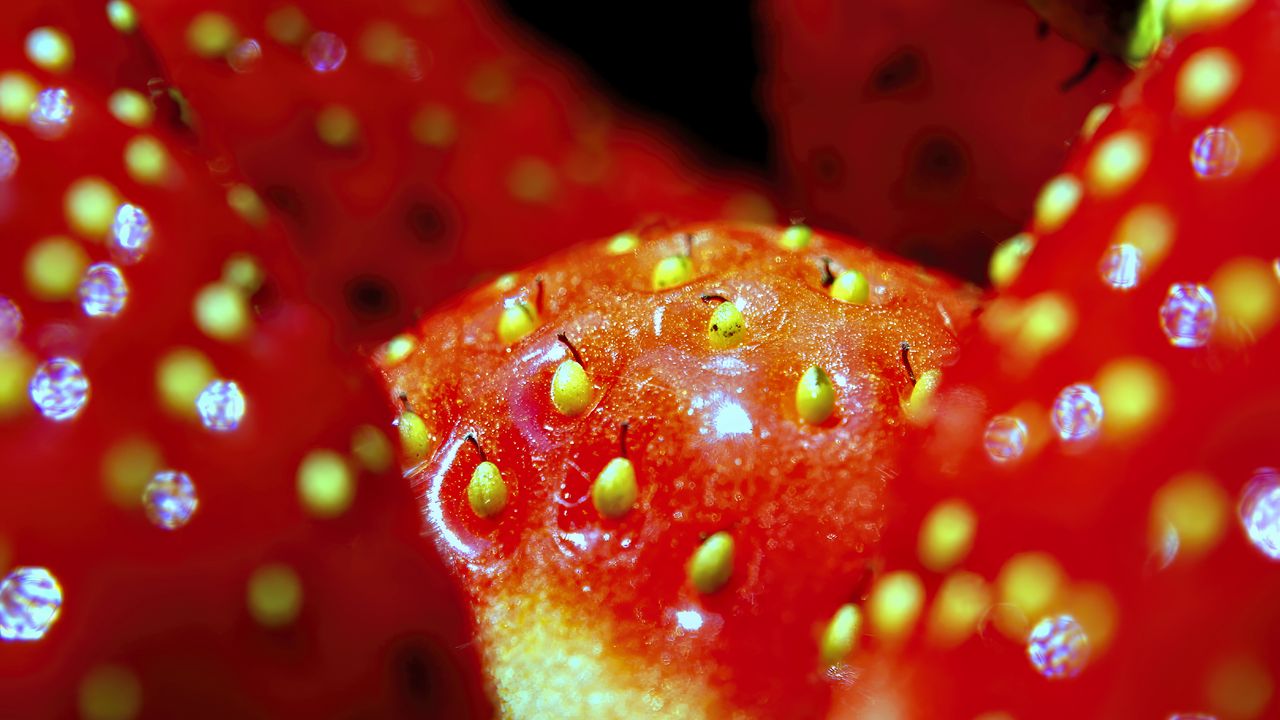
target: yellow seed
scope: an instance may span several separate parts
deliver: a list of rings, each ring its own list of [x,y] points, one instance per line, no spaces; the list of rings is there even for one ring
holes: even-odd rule
[[[552,402],[557,411],[564,415],[571,416],[579,415],[587,409],[592,402],[593,388],[590,378],[581,364],[571,359],[566,359],[559,364],[553,376],[550,391]]]
[[[1273,159],[1280,144],[1280,124],[1275,116],[1259,110],[1242,110],[1222,124],[1236,135],[1241,149],[1238,174],[1254,171],[1264,166]]]
[[[239,340],[245,337],[251,329],[250,311],[247,300],[239,288],[224,282],[218,282],[207,285],[198,292],[193,302],[193,313],[197,327],[208,336],[214,339],[229,342]]]
[[[707,332],[708,340],[712,348],[721,350],[731,348],[741,344],[744,336],[745,326],[745,318],[741,312],[734,303],[726,301],[717,305],[713,311],[708,321]]]
[[[394,450],[385,433],[381,430],[371,425],[366,424],[357,427],[352,436],[351,443],[351,453],[363,468],[374,473],[382,473],[391,467],[394,457]]]
[[[542,159],[527,157],[519,159],[512,167],[507,177],[507,187],[513,197],[523,202],[534,204],[550,203],[556,193],[558,182],[555,172],[551,165]]]
[[[989,274],[993,286],[998,289],[1004,289],[1010,286],[1020,275],[1028,258],[1035,246],[1035,237],[1028,233],[1020,233],[1000,244],[993,253],[989,265]]]
[[[1115,195],[1128,189],[1140,176],[1145,169],[1149,159],[1149,151],[1147,142],[1138,132],[1127,130],[1112,134],[1096,146],[1088,162],[1086,171],[1091,189],[1101,195],[1108,196]]]
[[[450,109],[441,105],[428,105],[419,109],[412,118],[411,125],[411,132],[415,140],[424,145],[441,148],[450,146],[456,139],[458,130],[456,118]]]
[[[127,142],[124,152],[124,163],[129,176],[139,183],[153,185],[160,184],[168,178],[171,167],[171,161],[168,152],[160,141],[153,137],[141,134]]]
[[[259,624],[269,628],[281,627],[292,623],[297,617],[301,609],[303,590],[301,582],[296,572],[288,566],[280,563],[272,563],[257,568],[250,577],[246,590],[246,599],[250,614]]]
[[[1243,655],[1220,660],[1206,679],[1204,693],[1209,703],[1209,709],[1223,718],[1261,718],[1274,692],[1274,682],[1267,666],[1255,658]]]
[[[116,211],[121,202],[120,194],[109,182],[97,177],[86,177],[75,181],[68,188],[64,196],[64,211],[69,225],[73,231],[87,238],[96,239],[105,238],[111,229]]]
[[[309,22],[303,13],[297,6],[289,5],[280,8],[270,13],[265,20],[268,35],[282,44],[296,46],[300,45],[311,35]]]
[[[596,478],[592,486],[592,501],[597,510],[605,517],[618,518],[626,514],[632,509],[637,498],[638,490],[634,467],[631,461],[625,458],[618,457],[610,460]]]
[[[434,441],[423,419],[415,413],[410,411],[404,411],[397,419],[396,423],[398,430],[401,446],[401,450],[408,466],[414,466],[426,459],[429,454],[434,450]]]
[[[806,248],[810,243],[813,236],[813,232],[811,228],[805,225],[796,224],[786,228],[780,235],[778,239],[778,244],[783,248],[787,250],[796,251]]]
[[[675,255],[664,258],[655,265],[652,275],[652,286],[654,290],[663,290],[685,284],[693,278],[693,264],[690,257],[683,255]]]
[[[135,31],[137,26],[137,18],[136,11],[132,5],[125,0],[110,0],[105,7],[109,22],[113,28],[122,33],[131,33]]]
[[[83,273],[89,262],[88,255],[79,244],[65,237],[58,236],[41,240],[31,247],[24,260],[24,276],[28,289],[37,299],[47,301],[66,300],[74,297]]]
[[[397,27],[393,23],[385,21],[374,21],[367,26],[360,37],[359,43],[362,54],[370,63],[388,66],[394,66],[401,62],[404,57],[405,47],[405,39]]]
[[[1063,609],[1080,623],[1086,632],[1092,655],[1096,657],[1106,648],[1114,635],[1118,612],[1116,601],[1112,593],[1106,586],[1096,583],[1082,583],[1072,586],[1067,592],[1063,604]]]
[[[239,33],[232,21],[227,16],[213,12],[204,12],[197,15],[188,26],[186,38],[188,47],[197,55],[206,59],[216,59],[225,55],[239,39]]]
[[[530,304],[520,301],[509,303],[505,306],[499,318],[497,330],[500,341],[504,345],[511,345],[532,333],[539,325],[539,320],[537,312]]]
[[[359,121],[355,114],[349,108],[339,105],[327,105],[318,112],[315,122],[316,131],[318,136],[323,142],[331,147],[340,149],[352,147],[359,140],[360,130]]]
[[[35,367],[35,360],[20,346],[0,346],[0,419],[6,419],[31,408],[27,397],[27,385]]]
[[[858,606],[853,604],[845,604],[838,609],[829,622],[823,634],[820,647],[820,655],[823,666],[830,667],[840,664],[851,654],[862,633],[862,613]]]
[[[235,183],[228,188],[226,197],[228,205],[239,217],[255,227],[263,227],[269,219],[268,209],[258,194],[250,186],[240,183]]]
[[[1251,6],[1255,0],[1168,0],[1165,15],[1166,26],[1169,33],[1181,36],[1222,26],[1232,21]]]
[[[1066,174],[1057,176],[1046,183],[1036,200],[1034,212],[1034,229],[1037,234],[1049,233],[1057,230],[1069,219],[1076,209],[1081,198],[1082,190],[1079,181],[1072,176]]]
[[[907,399],[902,405],[904,418],[911,424],[918,427],[925,426],[932,421],[934,414],[934,398],[942,379],[942,372],[937,369],[930,369],[918,375],[917,379]]]
[[[1151,204],[1137,206],[1131,210],[1119,221],[1111,242],[1116,245],[1125,244],[1131,245],[1140,251],[1143,263],[1142,272],[1147,275],[1164,260],[1173,241],[1175,226],[1173,217],[1163,206]]]
[[[196,417],[195,402],[200,393],[215,378],[216,371],[209,359],[201,352],[192,348],[181,347],[170,351],[158,362],[156,372],[156,389],[163,405],[173,414]]]
[[[23,72],[12,71],[0,74],[0,119],[13,124],[20,124],[26,122],[30,114],[32,106],[40,89],[35,80]]]
[[[513,272],[509,272],[498,276],[493,282],[492,286],[495,291],[499,293],[509,293],[517,287],[519,280],[519,275]]]
[[[467,94],[474,101],[486,104],[498,104],[508,99],[512,91],[512,82],[508,73],[501,67],[495,64],[490,64],[481,67],[473,72],[467,83]]]
[[[945,648],[953,647],[960,644],[975,632],[980,620],[991,604],[991,592],[983,578],[975,573],[960,571],[947,576],[940,586],[932,606],[927,625],[927,635],[932,644]]]
[[[1224,317],[1240,324],[1253,337],[1261,336],[1271,330],[1280,314],[1280,285],[1277,281],[1271,264],[1257,258],[1240,257],[1228,261],[1216,271],[1209,282],[1218,308]]]
[[[1100,103],[1091,109],[1084,122],[1081,131],[1082,139],[1086,141],[1090,140],[1115,107],[1109,103]]]
[[[131,720],[138,715],[142,704],[142,688],[136,676],[130,669],[116,665],[99,665],[91,670],[80,683],[78,690],[78,706],[81,720]]]
[[[1126,439],[1153,428],[1155,423],[1167,408],[1167,402],[1171,389],[1166,373],[1161,366],[1145,358],[1136,356],[1120,358],[1108,362],[1100,371],[1094,383],[1106,410],[1103,421],[1103,431],[1111,438]]]
[[[74,47],[66,33],[60,29],[51,27],[37,27],[27,34],[25,45],[25,55],[34,65],[49,72],[60,73],[67,71],[74,61]]]
[[[972,508],[965,502],[958,500],[949,500],[937,504],[928,514],[922,523],[919,538],[919,554],[922,565],[931,570],[938,572],[948,569],[963,559],[968,553],[972,546],[977,520]]]
[[[731,535],[723,531],[715,533],[706,539],[693,554],[689,560],[686,569],[689,580],[697,591],[704,594],[711,594],[721,589],[728,581],[732,575],[735,551],[735,543]]]
[[[1191,117],[1203,117],[1218,109],[1235,91],[1241,79],[1241,67],[1234,55],[1224,48],[1210,47],[1198,51],[1186,60],[1177,75],[1176,106],[1179,111]]]
[[[825,422],[831,415],[835,406],[835,392],[830,380],[825,371],[817,366],[810,366],[803,374],[798,382],[795,394],[795,404],[797,412],[803,422],[816,425]]]
[[[1061,347],[1074,333],[1077,323],[1077,316],[1074,306],[1066,295],[1056,292],[1048,291],[1029,298],[1022,309],[1020,323],[1015,341],[1017,351],[1026,357],[1035,358],[1052,352]]]
[[[1065,574],[1058,562],[1046,553],[1026,552],[1014,556],[1003,566],[996,582],[1000,601],[1016,608],[1024,618],[1038,618],[1048,611],[1066,582]]]
[[[154,109],[148,100],[140,93],[128,88],[115,91],[108,99],[108,106],[111,113],[115,118],[125,125],[136,128],[143,128],[150,124],[154,115]]]
[[[746,191],[737,193],[725,201],[722,212],[725,219],[733,221],[760,224],[775,224],[778,216],[777,210],[769,198],[757,192]]]
[[[865,304],[869,296],[869,284],[865,275],[857,270],[846,270],[837,276],[829,289],[830,296],[839,301],[854,304]]]
[[[410,334],[400,334],[390,339],[383,347],[381,354],[381,363],[383,367],[392,367],[399,364],[409,357],[417,348],[417,340]]]
[[[247,253],[233,253],[224,264],[222,274],[222,280],[226,283],[238,288],[247,295],[251,295],[260,288],[265,279],[265,272],[256,259]]]
[[[640,239],[635,233],[628,232],[618,234],[611,238],[606,248],[607,252],[614,255],[619,255],[634,251],[640,244]]]
[[[302,460],[297,472],[297,491],[304,510],[314,517],[331,518],[343,514],[353,503],[355,492],[355,481],[351,468],[340,454],[330,450],[313,450]]]
[[[483,461],[476,466],[467,487],[468,500],[473,511],[481,518],[489,518],[501,512],[506,506],[508,499],[508,487],[498,468],[493,462]]]
[[[1212,477],[1198,472],[1186,472],[1173,478],[1156,492],[1152,506],[1153,522],[1163,520],[1170,524],[1178,535],[1180,552],[1193,556],[1213,548],[1221,538],[1226,527],[1229,504],[1229,499],[1224,489],[1218,485]]]
[[[924,591],[923,585],[918,576],[908,571],[894,571],[881,576],[874,585],[866,602],[869,624],[873,632],[882,641],[895,641],[903,639],[913,631],[923,607]]]
[[[162,458],[160,451],[153,443],[141,438],[132,438],[115,443],[105,454],[102,461],[102,474],[106,492],[113,503],[122,508],[135,508],[140,505],[143,492],[148,481],[161,466]]]

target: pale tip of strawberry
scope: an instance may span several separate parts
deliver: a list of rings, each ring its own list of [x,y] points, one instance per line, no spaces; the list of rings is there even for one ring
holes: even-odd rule
[[[417,414],[409,410],[404,410],[395,421],[398,431],[402,452],[408,467],[413,467],[425,460],[434,449],[434,441],[423,419]]]
[[[271,563],[259,567],[251,574],[246,587],[246,600],[249,612],[253,619],[261,625],[268,628],[278,628],[292,623],[300,613],[303,599],[303,589],[301,581],[296,572],[290,566],[280,563]]]
[[[137,14],[135,8],[125,0],[110,0],[106,5],[106,12],[110,25],[119,32],[128,34],[134,32],[137,27]]]
[[[474,513],[481,518],[489,518],[501,512],[506,506],[508,499],[508,488],[496,464],[486,459],[476,466],[467,487],[468,501]]]
[[[31,30],[25,38],[25,55],[32,64],[44,70],[55,73],[63,73],[70,69],[75,57],[74,47],[68,35],[59,28],[43,26]]]
[[[838,274],[834,279],[829,289],[830,296],[838,301],[851,304],[865,304],[869,297],[869,284],[865,275],[860,271],[849,269]]]
[[[977,518],[971,507],[961,500],[948,500],[939,503],[932,508],[922,522],[918,542],[918,553],[922,565],[929,570],[940,572],[950,569],[962,560],[971,550],[976,528]]]
[[[15,125],[26,123],[33,105],[41,88],[32,77],[25,73],[17,71],[11,71],[0,74],[0,119]]]
[[[196,295],[193,304],[193,314],[196,325],[207,336],[214,339],[228,342],[243,339],[251,329],[250,311],[247,300],[239,288],[224,282],[216,282],[205,286]]]
[[[315,121],[316,134],[323,143],[335,149],[345,149],[354,146],[360,138],[360,123],[358,117],[351,109],[341,105],[332,104],[323,107],[317,115]]]
[[[1033,224],[1037,233],[1053,232],[1062,226],[1074,212],[1082,196],[1082,189],[1079,181],[1073,176],[1064,173],[1049,180],[1042,189],[1035,202]]]
[[[820,657],[823,666],[829,668],[843,663],[853,651],[862,633],[863,618],[860,608],[854,604],[845,604],[839,608],[828,623],[821,640],[820,649]]]
[[[551,384],[550,393],[553,405],[558,412],[567,416],[576,416],[584,412],[591,405],[593,390],[590,378],[581,364],[573,359],[565,359],[558,366],[554,373]]]
[[[801,224],[794,224],[782,231],[778,238],[778,245],[784,249],[791,251],[797,251],[805,249],[811,242],[813,235],[813,231],[809,226]]]
[[[693,278],[693,264],[691,258],[685,255],[674,255],[662,259],[654,267],[651,279],[652,288],[656,291],[666,290],[686,283]]]
[[[831,416],[835,406],[835,392],[829,377],[823,369],[815,365],[806,369],[797,384],[795,395],[795,408],[802,421],[815,425],[823,423]]]
[[[716,592],[726,584],[732,575],[735,551],[735,543],[733,538],[728,532],[720,531],[707,538],[694,553],[687,564],[687,573],[689,581],[699,593],[708,594]]]
[[[745,317],[736,305],[729,301],[719,302],[713,311],[708,321],[707,330],[708,340],[712,348],[719,350],[729,349],[738,345],[743,341],[745,326]]]
[[[66,300],[75,297],[82,276],[89,263],[89,257],[81,245],[61,235],[37,241],[28,251],[24,260],[24,279],[29,292],[38,299],[47,301]]]
[[[196,399],[215,377],[216,371],[208,357],[196,349],[181,346],[166,353],[157,364],[155,379],[157,393],[166,409],[175,415],[196,418]]]
[[[884,574],[876,581],[866,601],[867,619],[872,632],[882,641],[891,642],[901,641],[914,630],[922,610],[924,598],[924,587],[918,576],[912,572],[900,570]]]
[[[617,457],[610,460],[596,478],[592,486],[592,500],[595,507],[603,516],[616,519],[625,515],[632,509],[637,498],[638,490],[634,466],[627,458]]]
[[[497,331],[501,343],[508,346],[526,337],[538,327],[539,321],[537,310],[526,302],[517,300],[506,302],[498,321]]]
[[[612,237],[606,245],[606,251],[612,255],[621,255],[633,251],[639,247],[640,243],[640,239],[636,234],[629,232],[623,232]]]
[[[1035,237],[1029,233],[1019,233],[999,245],[992,255],[989,264],[989,276],[993,286],[997,289],[1004,289],[1009,287],[1021,273],[1029,257],[1035,246]]]
[[[354,477],[350,466],[343,456],[331,450],[313,450],[305,457],[299,466],[296,479],[298,496],[304,510],[311,516],[321,518],[332,518],[343,514],[352,504],[356,490]]]
[[[1215,111],[1233,94],[1241,79],[1241,68],[1239,62],[1231,52],[1224,48],[1210,47],[1198,51],[1185,60],[1176,77],[1176,106],[1183,114],[1193,117],[1202,117]]]
[[[188,26],[186,37],[188,48],[198,56],[207,59],[216,59],[225,55],[239,39],[239,32],[231,19],[221,13],[211,12],[202,12],[194,17]]]
[[[133,671],[121,665],[105,664],[93,667],[79,683],[77,700],[80,716],[86,720],[130,720],[139,716],[143,701],[141,684]]]
[[[942,372],[937,369],[929,369],[920,374],[912,388],[907,399],[902,405],[903,414],[908,422],[916,426],[925,426],[934,418],[934,398],[942,379]]]
[[[108,110],[120,122],[130,127],[139,128],[147,127],[151,122],[154,116],[154,109],[148,100],[140,93],[131,89],[124,88],[115,91],[108,97]]]

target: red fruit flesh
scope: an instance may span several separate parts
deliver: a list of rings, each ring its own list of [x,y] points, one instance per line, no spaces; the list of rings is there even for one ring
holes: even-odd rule
[[[305,299],[278,231],[253,229],[227,207],[226,194],[155,126],[135,130],[108,115],[106,97],[72,71],[55,77],[33,68],[0,45],[0,67],[25,68],[40,85],[63,87],[75,108],[60,138],[6,119],[0,128],[16,156],[4,155],[7,178],[0,187],[0,293],[23,313],[21,328],[0,338],[0,452],[6,477],[0,492],[0,573],[23,567],[46,567],[61,585],[61,612],[39,638],[0,643],[0,715],[25,718],[112,717],[483,716],[487,708],[465,610],[439,558],[417,547],[418,517],[390,465],[394,458],[385,430],[390,419],[359,360],[333,343],[331,322]],[[41,413],[27,390],[37,365],[59,357],[74,359],[88,379],[88,403],[60,421]],[[185,471],[194,483],[199,502],[187,525],[167,530],[150,521],[142,496],[156,470]],[[76,289],[88,262],[112,262],[127,282],[127,297],[117,315],[86,316]],[[247,405],[238,429],[214,433],[197,418],[196,395],[213,376],[236,381]],[[150,249],[135,264],[119,260],[110,227],[119,204],[128,201],[149,213]],[[180,348],[208,365],[185,372],[186,383],[164,379],[166,362]],[[204,323],[195,320],[200,294],[213,284],[229,297]],[[302,468],[315,451],[326,451],[331,472],[318,478]],[[19,605],[7,594],[0,609],[0,627],[8,634]],[[125,150],[140,137],[151,138],[142,163]],[[96,45],[70,32],[79,49]]]
[[[1035,189],[1061,165],[1087,113],[1123,82],[1128,70],[1112,59],[1102,59],[1084,79],[1073,80],[1085,67],[1090,53],[1052,34],[1038,32],[1039,18],[1021,0],[894,2],[882,0],[854,3],[814,1],[763,3],[761,24],[767,44],[767,106],[778,133],[778,151],[795,206],[814,224],[832,227],[975,280],[982,277],[986,256],[994,245],[1015,233],[1029,217]]]
[[[883,496],[897,466],[911,381],[901,359],[904,342],[916,374],[950,364],[973,307],[973,295],[945,280],[831,238],[815,237],[801,250],[782,248],[777,230],[747,225],[704,225],[644,233],[634,248],[610,241],[583,246],[501,279],[449,305],[415,331],[413,352],[381,355],[392,399],[423,419],[435,451],[413,473],[421,508],[439,545],[472,592],[488,666],[504,713],[531,717],[557,710],[564,715],[626,716],[638,701],[670,716],[813,715],[825,708],[833,681],[819,661],[820,638],[838,607],[859,599],[876,564]],[[625,455],[633,465],[638,491],[633,507],[619,518],[603,515],[593,500],[593,483],[609,461],[620,456],[621,424],[626,423]],[[728,532],[735,544],[726,585],[700,592],[687,563],[709,535]],[[798,414],[796,384],[813,364],[824,368],[834,387],[834,414],[813,426]],[[551,388],[562,364],[577,354],[589,380],[588,401],[578,416],[561,412]],[[495,462],[505,482],[506,502],[496,514],[481,517],[468,491],[480,462]],[[825,270],[863,272],[872,289],[863,304],[834,300],[823,284]],[[732,302],[746,320],[731,347],[712,346],[708,320],[721,302]],[[538,317],[529,334],[506,345],[495,328],[521,302]],[[654,290],[651,275],[664,258],[689,263],[690,274],[668,289]]]

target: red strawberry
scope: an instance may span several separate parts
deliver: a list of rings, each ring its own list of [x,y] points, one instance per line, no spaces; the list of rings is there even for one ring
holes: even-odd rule
[[[465,612],[440,559],[420,548],[418,517],[395,471],[387,415],[358,362],[334,345],[328,319],[305,301],[278,231],[253,229],[228,209],[225,190],[209,184],[203,167],[184,158],[154,127],[135,129],[108,115],[106,99],[73,73],[55,76],[28,65],[8,45],[0,47],[0,67],[22,68],[44,89],[26,123],[0,123],[0,406],[0,454],[6,470],[0,501],[0,714],[6,717],[362,717],[483,715],[486,706]]]
[[[875,245],[893,249],[978,279],[990,249],[1017,231],[1029,216],[1035,189],[1060,166],[1087,113],[1121,83],[1128,71],[1114,60],[1097,58],[1043,29],[1034,13],[1018,0],[888,2],[884,0],[855,3],[809,0],[764,3],[761,18],[768,42],[767,99],[778,134],[778,153],[797,207],[815,223],[847,230]]]
[[[309,291],[338,318],[345,338],[379,341],[409,324],[427,308],[484,275],[531,260],[575,238],[613,232],[656,213],[669,217],[771,216],[772,209],[752,182],[704,174],[650,126],[617,120],[570,68],[528,48],[529,43],[477,4],[454,2],[369,7],[331,0],[276,7],[240,0],[190,5],[151,1],[138,2],[144,28],[154,39],[213,147],[227,152],[264,201],[288,222],[308,272]]]
[[[1280,576],[1277,572],[1277,454],[1280,450],[1280,387],[1273,371],[1280,359],[1280,285],[1274,240],[1280,224],[1269,203],[1280,189],[1280,107],[1272,82],[1280,73],[1280,2],[1261,0],[1227,28],[1190,37],[1165,51],[1122,93],[1120,106],[1042,194],[1026,244],[997,253],[993,279],[1010,287],[979,320],[982,331],[940,385],[932,439],[896,486],[886,542],[887,566],[921,578],[902,633],[911,639],[899,655],[866,656],[867,682],[879,692],[849,692],[848,713],[865,712],[869,696],[922,716],[968,717],[995,711],[1037,718],[1120,717],[1274,717],[1280,710],[1274,683],[1280,668]],[[1030,652],[1039,649],[1036,627],[1063,643],[1038,675]]]
[[[397,405],[419,499],[436,539],[471,591],[488,668],[503,712],[511,716],[622,717],[643,706],[663,716],[815,716],[825,704],[857,621],[843,606],[859,599],[876,565],[883,495],[898,463],[899,446],[923,386],[954,358],[956,335],[967,327],[974,295],[922,270],[796,227],[782,232],[750,225],[700,225],[620,236],[570,251],[501,279],[453,303],[378,355]]]

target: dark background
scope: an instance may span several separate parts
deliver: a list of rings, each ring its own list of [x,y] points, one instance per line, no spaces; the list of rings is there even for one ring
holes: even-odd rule
[[[754,3],[747,0],[710,1],[702,0],[594,3],[577,3],[554,0],[500,0],[515,19],[589,69],[606,92],[625,109],[678,126],[690,144],[703,151],[709,163],[724,166],[747,166],[762,172],[768,167],[768,134],[756,100],[759,65],[755,46]]]

